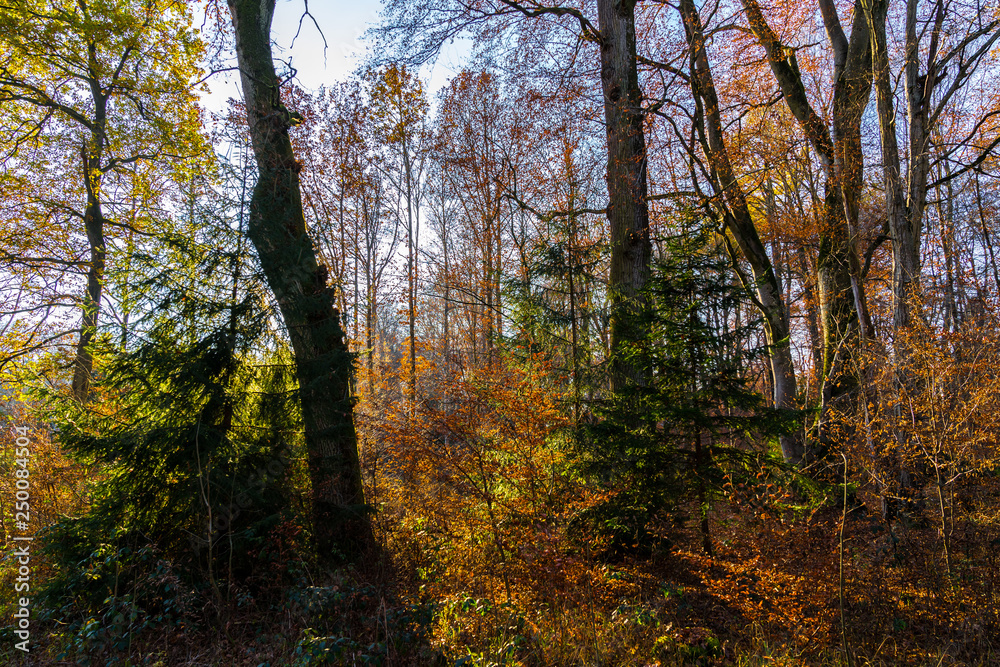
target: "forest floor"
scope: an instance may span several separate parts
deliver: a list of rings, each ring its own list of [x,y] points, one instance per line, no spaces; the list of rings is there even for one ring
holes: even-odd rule
[[[384,533],[381,551],[351,568],[325,572],[305,564],[298,584],[287,585],[281,573],[225,592],[225,602],[203,597],[170,623],[153,624],[123,642],[62,632],[57,618],[42,624],[46,632],[28,656],[12,650],[6,637],[2,649],[10,665],[149,665],[159,667],[206,665],[484,665],[983,665],[1000,664],[1000,612],[996,547],[1000,540],[1000,517],[975,509],[976,503],[950,525],[949,554],[944,554],[940,528],[929,518],[895,522],[891,530],[859,500],[850,505],[841,537],[844,508],[833,501],[806,511],[765,498],[749,505],[744,497],[740,503],[717,503],[710,516],[712,555],[705,554],[697,522],[673,525],[670,545],[607,563],[540,530],[535,542],[507,553],[503,577],[485,585],[472,552],[457,557],[439,542],[432,549],[424,534]]]

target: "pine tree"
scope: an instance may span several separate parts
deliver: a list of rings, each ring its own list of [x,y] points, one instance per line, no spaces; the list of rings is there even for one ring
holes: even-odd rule
[[[681,504],[695,494],[699,508],[704,550],[711,553],[707,511],[711,493],[720,487],[727,470],[762,449],[757,443],[766,442],[791,426],[793,416],[765,406],[762,396],[751,389],[747,376],[748,362],[763,351],[753,349],[755,323],[741,325],[732,317],[744,294],[733,282],[728,262],[713,242],[714,230],[688,222],[679,234],[664,241],[665,257],[657,263],[646,293],[650,301],[650,315],[638,324],[646,336],[620,353],[651,359],[652,373],[649,386],[623,389],[595,408],[599,421],[580,430],[578,441],[583,457],[583,471],[609,492],[608,500],[579,518],[606,541],[606,556],[617,557],[634,550],[648,550],[663,535],[663,519],[680,511]]]
[[[94,401],[83,405],[67,396],[48,396],[48,403],[61,445],[82,461],[94,464],[100,475],[91,490],[92,506],[82,518],[65,518],[53,527],[45,542],[59,574],[46,586],[49,603],[63,614],[84,619],[124,591],[164,581],[152,571],[166,562],[193,589],[206,590],[220,609],[227,601],[234,582],[243,582],[261,568],[260,554],[273,528],[292,519],[289,476],[301,442],[293,367],[287,345],[271,336],[276,327],[264,284],[247,249],[241,227],[245,206],[235,210],[233,201],[207,206],[192,193],[185,234],[170,234],[138,251],[133,264],[146,266],[132,299],[145,314],[125,335],[98,337],[103,363],[94,385]],[[174,597],[160,591],[147,595],[145,603],[129,601],[130,616],[138,623],[142,618],[163,617],[163,600]]]

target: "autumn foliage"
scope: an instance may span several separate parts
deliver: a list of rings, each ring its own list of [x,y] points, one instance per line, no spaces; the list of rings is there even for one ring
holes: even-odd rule
[[[307,90],[274,28],[292,4],[266,0],[27,0],[0,6],[0,607],[8,619],[30,594],[31,654],[15,646],[21,624],[0,626],[0,656],[12,665],[142,665],[558,667],[1000,665],[1000,247],[1000,13],[983,0],[658,2],[493,0],[386,0],[366,58],[349,78]],[[208,113],[207,91],[224,71],[239,79],[237,97]],[[443,84],[431,66],[448,44],[468,44],[468,53]],[[299,32],[323,24],[315,2],[299,15]],[[20,543],[33,537],[27,592]]]

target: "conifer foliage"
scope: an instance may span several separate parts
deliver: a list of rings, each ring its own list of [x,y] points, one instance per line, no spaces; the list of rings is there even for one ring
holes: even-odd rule
[[[221,212],[191,205],[190,235],[176,234],[148,246],[139,258],[147,270],[136,288],[146,313],[123,344],[102,340],[103,372],[94,385],[99,400],[85,405],[65,396],[50,396],[48,405],[62,446],[81,460],[96,463],[102,475],[91,490],[91,507],[83,517],[63,519],[53,527],[47,545],[60,574],[46,588],[65,618],[84,618],[129,587],[168,583],[166,591],[154,590],[142,601],[131,600],[129,612],[137,623],[156,611],[162,622],[171,586],[158,570],[164,570],[221,605],[235,585],[252,584],[266,564],[265,544],[279,524],[290,521],[288,479],[301,437],[289,353],[273,336],[274,323],[266,293],[236,222]],[[117,638],[133,626],[103,629]]]
[[[596,408],[597,421],[582,428],[578,438],[584,471],[608,489],[608,500],[581,517],[602,538],[607,557],[617,557],[634,550],[647,551],[662,538],[670,539],[663,520],[690,504],[692,491],[699,507],[704,549],[711,554],[707,517],[709,497],[742,460],[767,453],[752,443],[766,442],[792,426],[794,416],[765,406],[760,394],[753,390],[748,373],[748,361],[763,351],[754,347],[756,327],[739,323],[734,314],[744,297],[718,244],[713,241],[713,229],[688,221],[676,236],[663,240],[664,256],[657,262],[647,293],[652,309],[642,325],[644,339],[622,352],[636,358],[647,357],[652,363],[651,383],[646,387],[630,387],[612,395]]]
[[[0,3],[0,415],[0,591],[0,611],[18,622],[0,628],[0,664],[506,666],[999,664],[1000,439],[1000,17],[993,2],[936,0],[801,3],[482,0],[384,0],[378,44],[345,80],[334,81],[343,7],[305,0],[30,0]],[[446,59],[463,58],[450,74],[425,68],[448,41],[468,37]],[[216,116],[225,71],[241,94]],[[304,44],[329,38],[330,69]]]

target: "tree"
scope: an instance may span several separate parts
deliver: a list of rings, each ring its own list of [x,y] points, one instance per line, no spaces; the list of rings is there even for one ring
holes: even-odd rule
[[[451,195],[447,163],[431,162],[428,178],[429,221],[433,230],[437,233],[439,243],[440,253],[431,259],[431,272],[432,290],[438,292],[441,302],[441,366],[447,369],[451,363],[452,351],[452,312],[453,308],[451,291],[453,286],[452,276],[454,237],[451,227],[457,216],[459,204]]]
[[[644,99],[639,80],[635,12],[636,0],[598,0],[597,5],[597,27],[580,8],[569,6],[550,6],[531,1],[499,0],[472,7],[460,3],[453,5],[448,0],[428,5],[407,0],[397,0],[388,6],[386,25],[377,32],[385,40],[392,41],[415,62],[424,62],[432,58],[447,41],[466,32],[478,30],[481,41],[486,42],[503,35],[515,17],[534,19],[526,25],[539,23],[550,26],[555,22],[563,29],[569,23],[576,44],[570,51],[575,54],[581,43],[598,44],[607,147],[607,179],[609,203],[606,209],[610,234],[611,265],[609,287],[612,304],[611,328],[612,382],[615,387],[644,383],[648,371],[638,357],[625,362],[626,355],[616,354],[641,334],[631,326],[644,310],[642,289],[648,276],[652,252],[650,239]],[[484,27],[491,20],[497,22],[493,27]]]
[[[794,409],[797,396],[795,373],[791,353],[791,331],[788,314],[774,268],[754,224],[744,191],[737,178],[730,160],[723,131],[718,98],[707,54],[704,34],[699,14],[692,0],[682,0],[680,10],[687,34],[690,51],[691,72],[690,81],[697,108],[694,115],[697,134],[709,165],[709,179],[714,195],[721,202],[715,206],[726,232],[732,234],[742,254],[749,264],[753,275],[752,286],[748,279],[745,286],[756,295],[755,303],[763,315],[773,382],[774,407],[787,410]],[[800,439],[787,434],[782,439],[782,450],[785,461],[796,465],[803,462],[804,450]]]
[[[211,191],[183,213],[192,215],[183,234],[171,234],[147,241],[134,257],[133,289],[137,318],[127,346],[105,343],[106,369],[93,387],[100,400],[87,404],[57,398],[51,405],[61,444],[80,459],[102,463],[104,473],[93,495],[94,503],[86,517],[66,520],[61,531],[95,530],[90,539],[133,548],[155,546],[184,564],[206,567],[208,581],[218,596],[217,568],[226,561],[247,573],[253,566],[245,556],[252,539],[259,538],[288,506],[276,477],[287,469],[296,443],[296,409],[289,399],[290,365],[280,343],[268,338],[274,329],[261,278],[245,248],[241,174],[230,172],[236,179],[221,183],[223,192]],[[251,481],[255,471],[269,469],[270,480]]]
[[[274,567],[291,574],[287,553],[268,555],[268,546],[279,540],[294,548],[298,525],[292,474],[303,444],[287,342],[275,339],[279,331],[259,268],[249,253],[244,231],[252,168],[246,164],[246,140],[235,139],[236,163],[220,157],[219,168],[199,175],[190,200],[178,212],[177,231],[140,239],[132,258],[132,306],[135,317],[126,345],[102,336],[94,345],[104,361],[92,389],[93,400],[84,404],[52,391],[44,413],[56,426],[59,445],[98,474],[88,490],[86,512],[62,517],[47,533],[43,548],[58,571],[41,586],[42,607],[59,609],[60,622],[76,636],[76,650],[97,657],[109,644],[120,651],[151,626],[189,621],[190,602],[207,603],[219,624],[226,625],[236,592],[260,577],[274,577]]]
[[[983,141],[983,145],[964,157],[968,164],[929,184],[932,162],[946,162],[962,149],[966,150],[987,119],[997,113],[995,109],[974,117],[971,132],[941,151],[944,155],[932,161],[932,136],[950,105],[959,106],[955,99],[960,89],[976,72],[1000,37],[1000,19],[987,20],[984,6],[977,22],[968,22],[964,10],[954,26],[945,19],[951,15],[949,2],[936,0],[928,17],[918,17],[919,0],[908,0],[906,4],[903,73],[907,127],[907,169],[903,171],[897,136],[895,104],[886,32],[889,4],[888,0],[869,0],[861,5],[870,34],[880,133],[885,203],[888,217],[887,231],[892,242],[893,260],[893,326],[898,334],[910,326],[912,304],[919,294],[921,238],[929,190],[962,174],[983,161],[1000,142],[1000,138]],[[927,58],[921,74],[921,58],[925,53]],[[921,21],[931,29],[919,28]],[[926,35],[928,44],[922,47]]]
[[[306,229],[299,184],[300,164],[295,158],[287,131],[301,118],[281,104],[281,84],[272,59],[270,33],[276,0],[229,0],[245,107],[258,174],[251,202],[248,232],[258,254],[267,282],[276,297],[293,350],[300,395],[313,497],[314,531],[321,557],[331,558],[338,549],[349,556],[357,555],[368,541],[370,528],[366,517],[351,394],[352,357],[348,350],[326,269],[319,264],[314,245]]]
[[[584,428],[579,439],[584,470],[608,490],[608,500],[582,516],[606,542],[606,554],[615,558],[633,549],[650,549],[663,533],[664,513],[676,513],[693,490],[700,512],[699,522],[705,553],[712,554],[707,511],[711,492],[721,487],[724,472],[745,456],[754,455],[754,441],[771,438],[789,430],[789,412],[764,407],[760,395],[753,391],[747,380],[746,365],[753,354],[749,339],[753,326],[737,326],[732,320],[733,311],[743,299],[743,291],[734,284],[723,249],[711,242],[715,230],[694,220],[681,221],[679,234],[664,240],[665,253],[646,289],[651,313],[637,324],[645,334],[640,354],[651,361],[651,382],[646,386],[630,386],[597,408],[602,421]]]
[[[820,224],[820,243],[817,265],[818,286],[823,323],[824,357],[822,405],[824,409],[833,399],[851,393],[860,383],[850,358],[860,341],[870,336],[870,327],[856,243],[858,200],[863,179],[860,125],[870,94],[872,82],[871,54],[868,27],[860,7],[856,6],[850,39],[846,37],[832,1],[821,0],[821,12],[834,54],[832,125],[832,136],[827,124],[809,101],[794,49],[786,46],[768,22],[756,0],[743,0],[749,26],[766,53],[768,62],[784,99],[819,158],[825,173],[823,209]]]
[[[609,200],[607,212],[611,242],[611,262],[609,285],[612,302],[611,336],[612,340],[612,387],[618,391],[628,384],[645,385],[648,369],[641,358],[634,358],[627,364],[619,352],[630,343],[641,338],[634,324],[642,320],[646,309],[642,294],[649,272],[652,251],[649,224],[646,142],[644,128],[643,96],[638,77],[635,17],[636,0],[597,0],[600,33],[597,37],[601,54],[601,73],[608,150],[607,177]]]
[[[506,270],[504,243],[511,236],[505,232],[510,216],[505,194],[511,189],[517,168],[529,142],[525,132],[523,110],[515,107],[500,77],[494,71],[474,72],[466,70],[454,78],[442,93],[437,128],[435,156],[463,215],[455,220],[464,223],[459,231],[467,241],[463,248],[468,279],[468,302],[474,314],[470,338],[473,357],[480,357],[480,340],[486,353],[475,361],[493,360],[495,340],[503,334],[503,287]]]
[[[163,175],[177,169],[171,162],[183,162],[203,151],[192,87],[202,46],[191,24],[190,6],[177,0],[144,0],[109,3],[34,0],[0,7],[0,50],[6,55],[0,69],[0,100],[10,115],[2,123],[9,171],[13,174],[30,172],[34,159],[52,160],[64,174],[70,173],[74,188],[57,187],[56,192],[8,191],[7,196],[22,200],[28,216],[68,221],[82,226],[90,259],[77,261],[30,256],[25,263],[73,271],[86,266],[86,285],[81,305],[82,317],[74,364],[73,393],[80,400],[87,399],[93,368],[91,346],[97,334],[109,258],[109,244],[121,229],[135,229],[137,212],[110,195],[117,187],[132,192],[124,201],[153,203]],[[147,165],[159,165],[151,173]]]
[[[579,424],[587,406],[583,400],[586,387],[588,404],[595,386],[602,386],[592,376],[595,342],[593,325],[596,275],[604,260],[600,234],[595,232],[593,217],[579,210],[586,205],[589,184],[580,162],[580,136],[564,125],[555,134],[559,160],[545,160],[552,172],[553,186],[557,188],[556,203],[562,209],[545,213],[534,212],[539,224],[538,234],[527,244],[525,273],[516,282],[522,303],[514,322],[522,328],[517,337],[533,346],[540,344],[555,347],[554,355],[565,373],[572,395],[574,424]]]
[[[369,86],[370,110],[374,120],[376,135],[380,141],[398,149],[398,155],[388,156],[379,164],[394,165],[384,173],[395,188],[405,207],[407,242],[406,296],[409,337],[409,366],[410,414],[414,414],[417,397],[416,354],[416,317],[418,282],[420,210],[423,173],[426,156],[425,142],[427,134],[424,127],[428,106],[420,80],[404,66],[391,65],[381,70],[371,70],[365,75]]]
[[[341,288],[338,294],[339,309],[345,318],[351,311],[355,340],[358,336],[358,249],[354,239],[358,228],[357,202],[368,157],[369,148],[365,135],[367,128],[363,119],[367,111],[362,101],[360,86],[356,80],[324,88],[313,96],[296,87],[287,96],[287,104],[296,106],[305,119],[292,138],[294,152],[305,165],[300,175],[307,226],[315,236],[318,252]],[[354,275],[353,295],[349,294],[347,287],[352,271]],[[349,312],[348,296],[352,298]]]

